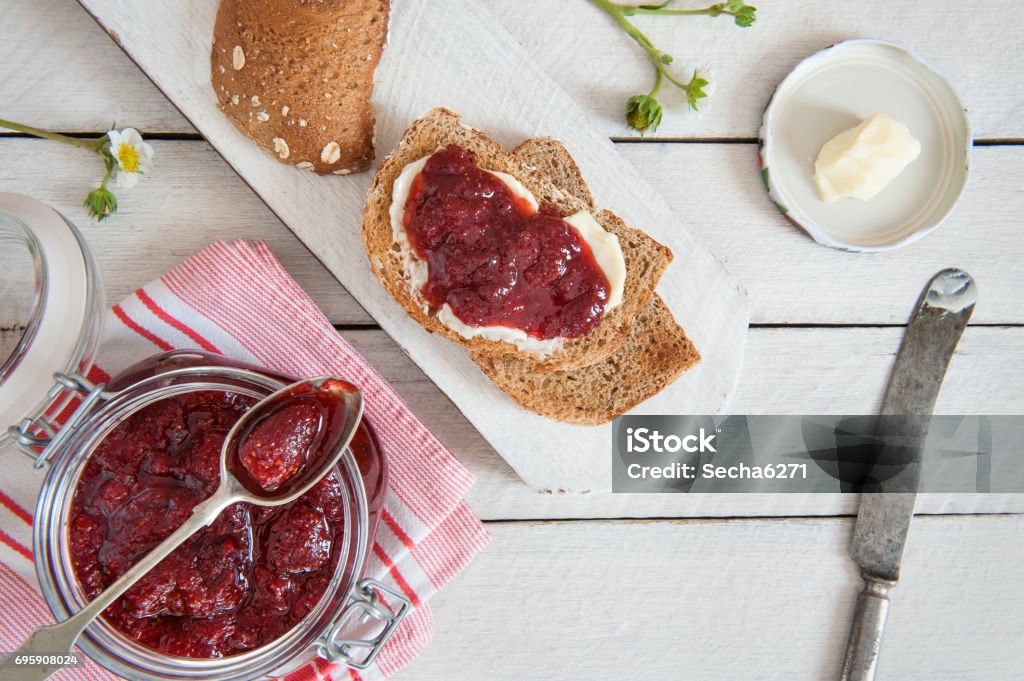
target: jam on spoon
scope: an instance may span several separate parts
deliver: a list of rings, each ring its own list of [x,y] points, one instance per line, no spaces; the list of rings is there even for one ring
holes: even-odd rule
[[[254,405],[229,431],[220,452],[220,483],[211,496],[193,507],[192,516],[72,617],[59,623],[37,628],[14,654],[51,654],[68,652],[89,623],[196,532],[213,523],[228,506],[240,502],[263,506],[279,506],[295,500],[307,492],[332,471],[350,443],[362,418],[363,404],[361,393],[344,380],[322,377],[298,382],[271,395]],[[18,671],[18,679],[45,679],[55,670],[44,668],[23,668]],[[294,405],[305,405],[299,410],[304,416],[292,433],[286,426],[288,414],[295,415]],[[268,462],[257,462],[256,453],[268,452]],[[316,431],[309,430],[310,416],[316,413]],[[281,442],[270,439],[274,434],[282,436]],[[255,436],[253,445],[246,441]]]
[[[238,458],[243,468],[235,471],[236,478],[248,474],[263,491],[275,491],[288,481],[305,465],[310,451],[321,429],[322,411],[315,401],[296,399],[294,403],[283,406],[257,423],[251,424],[248,432],[241,436],[242,443],[238,450]]]
[[[251,494],[262,496],[287,493],[296,487],[308,488],[311,475],[318,481],[323,475],[320,459],[333,455],[346,418],[345,401],[339,398],[357,390],[344,380],[327,378],[312,392],[304,381],[278,392],[272,405],[265,400],[252,409],[262,407],[257,415],[241,419],[227,436],[228,453],[222,459],[231,475]]]

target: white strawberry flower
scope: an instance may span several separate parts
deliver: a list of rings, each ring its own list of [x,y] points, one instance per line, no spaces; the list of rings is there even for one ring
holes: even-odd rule
[[[116,187],[130,189],[136,185],[140,175],[149,174],[152,167],[152,161],[154,152],[152,146],[144,141],[141,134],[134,128],[128,127],[120,131],[111,129],[107,134],[110,143],[109,150],[112,157],[117,162]]]
[[[143,141],[141,134],[135,129],[130,127],[120,130],[112,129],[102,136],[92,139],[73,137],[12,121],[0,119],[0,127],[45,139],[56,141],[75,148],[87,150],[100,156],[105,171],[99,186],[88,193],[83,204],[87,209],[88,215],[101,222],[116,212],[118,204],[116,196],[109,190],[108,185],[113,173],[118,188],[131,188],[137,183],[139,175],[149,173],[152,167],[153,148]]]

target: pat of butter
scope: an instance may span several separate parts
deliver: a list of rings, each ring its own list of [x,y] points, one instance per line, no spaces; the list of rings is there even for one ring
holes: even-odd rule
[[[596,262],[609,282],[609,297],[604,309],[605,314],[622,303],[626,276],[625,259],[617,236],[608,232],[587,212],[580,212],[565,218],[566,222],[573,226],[587,244]],[[415,299],[426,307],[420,293],[429,276],[428,265],[415,253],[404,227],[405,208],[412,185],[429,159],[429,155],[407,165],[395,180],[392,191],[392,201],[389,211],[394,243],[398,245],[405,270],[410,274],[409,286]],[[509,342],[522,351],[543,357],[558,351],[564,344],[565,338],[536,339],[520,329],[500,325],[478,326],[467,325],[459,319],[446,303],[437,314],[438,319],[461,336],[468,339],[477,337],[488,340]],[[539,205],[532,193],[516,178],[506,173],[486,170],[503,182],[513,194],[523,199],[536,211]]]
[[[855,127],[841,133],[826,143],[820,151],[816,161],[814,178],[822,201],[830,202],[843,198],[853,198],[863,201],[872,199],[902,173],[908,164],[917,159],[921,151],[921,144],[911,134],[908,127],[884,113],[878,113],[871,116]]]

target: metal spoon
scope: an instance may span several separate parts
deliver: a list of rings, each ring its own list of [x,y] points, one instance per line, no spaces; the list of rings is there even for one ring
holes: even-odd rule
[[[351,442],[363,414],[363,401],[360,392],[352,385],[339,379],[319,377],[294,383],[270,395],[257,403],[236,422],[227,435],[221,449],[220,484],[210,497],[196,505],[188,520],[76,614],[61,622],[37,628],[11,657],[22,655],[64,655],[71,651],[75,642],[91,621],[128,590],[142,577],[195,533],[213,523],[222,511],[234,503],[243,502],[263,506],[279,506],[293,501],[308,491],[331,471]],[[306,449],[305,461],[286,480],[264,485],[245,465],[245,456],[261,445],[260,426],[266,424],[285,407],[303,402],[315,402],[321,413],[317,429]],[[13,681],[37,681],[48,677],[57,669],[50,667],[9,667],[0,669],[0,678]],[[258,441],[253,447],[245,448],[250,437]]]

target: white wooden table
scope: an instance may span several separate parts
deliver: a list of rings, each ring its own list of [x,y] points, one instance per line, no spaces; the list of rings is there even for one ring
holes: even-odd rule
[[[912,302],[931,274],[946,266],[961,266],[977,278],[982,297],[940,395],[937,412],[1014,414],[1024,411],[1024,216],[1024,19],[1013,1],[934,0],[930,3],[775,1],[763,1],[757,27],[740,32],[726,20],[640,18],[649,35],[681,65],[709,64],[717,90],[703,115],[687,115],[675,100],[658,135],[640,140],[620,123],[624,99],[648,87],[648,67],[631,42],[584,0],[487,0],[487,4],[561,85],[593,113],[624,153],[733,270],[750,294],[752,319],[744,370],[730,410],[735,413],[865,413],[877,408]],[[391,381],[422,417],[480,479],[469,499],[494,535],[493,544],[434,603],[435,641],[400,679],[647,678],[818,680],[835,677],[859,580],[846,554],[857,499],[839,495],[711,495],[544,497],[529,492],[451,405],[72,0],[6,0],[0,4],[0,117],[72,133],[101,133],[112,120],[144,130],[156,149],[157,175],[121,197],[119,215],[101,225],[88,222],[80,203],[98,177],[96,160],[52,143],[11,135],[0,135],[0,190],[28,193],[55,206],[79,224],[97,254],[112,302],[215,239],[264,239],[336,325]],[[776,214],[759,184],[754,140],[761,112],[775,84],[805,55],[847,37],[879,37],[907,44],[931,58],[949,76],[970,110],[977,140],[970,187],[948,224],[924,240],[892,254],[853,255],[820,248]],[[1024,663],[1024,590],[1019,579],[1024,553],[1024,496],[927,495],[921,501],[883,652],[880,679],[1020,679]]]

